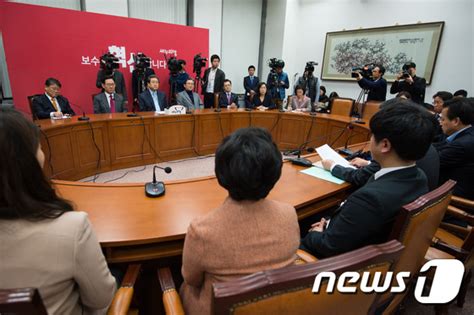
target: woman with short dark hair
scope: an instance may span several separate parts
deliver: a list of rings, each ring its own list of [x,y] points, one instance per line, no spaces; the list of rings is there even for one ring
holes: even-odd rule
[[[264,82],[260,82],[257,86],[256,93],[253,97],[252,99],[251,108],[254,109],[264,110],[269,109],[275,109],[276,107],[272,100],[271,96],[268,92],[267,84]]]
[[[293,110],[307,112],[311,111],[311,99],[307,96],[305,94],[305,88],[299,85],[295,87],[295,93],[296,94],[291,97],[291,102],[287,105],[287,109],[289,110]]]
[[[293,206],[266,198],[280,177],[282,166],[282,157],[269,132],[261,128],[244,128],[236,131],[224,139],[216,152],[215,161],[215,172],[219,184],[228,191],[228,196],[220,207],[192,221],[188,228],[183,251],[182,275],[185,281],[180,289],[186,314],[210,314],[212,291],[212,283],[230,280],[234,278],[264,270],[279,268],[293,264],[300,237],[296,212]]]
[[[49,314],[88,314],[93,311],[105,311],[112,300],[115,290],[115,281],[110,273],[103,255],[86,213],[73,210],[71,203],[58,196],[43,173],[44,156],[39,141],[39,129],[19,112],[11,109],[0,109],[0,247],[1,258],[0,269],[0,289],[34,287],[38,289]]]

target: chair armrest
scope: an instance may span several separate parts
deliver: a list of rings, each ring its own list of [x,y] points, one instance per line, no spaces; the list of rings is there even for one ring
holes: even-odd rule
[[[468,210],[472,210],[470,211],[474,212],[474,200],[463,198],[456,196],[452,196],[451,202],[450,202],[452,205],[467,209]]]
[[[314,256],[303,250],[299,249],[298,248],[296,255],[297,253],[297,261],[300,260],[301,260],[305,263],[315,262],[319,260]]]
[[[449,205],[447,209],[446,214],[448,214],[467,222],[470,225],[474,225],[474,215],[467,212],[454,206],[450,205]]]
[[[433,237],[432,242],[432,246],[447,253],[464,262],[468,257],[470,253],[467,251],[463,249],[453,245],[446,243],[439,239],[435,237]]]
[[[177,291],[169,268],[159,268],[157,274],[158,272],[158,278],[163,295],[162,297],[165,310],[166,315],[185,315],[182,303],[179,295]]]
[[[472,227],[464,227],[454,224],[449,223],[441,222],[440,227],[441,228],[463,239],[465,239],[469,233],[471,228]]]
[[[125,315],[128,313],[133,296],[134,291],[134,287],[141,268],[141,264],[132,264],[127,267],[126,273],[120,287],[117,291],[107,313],[109,315]]]

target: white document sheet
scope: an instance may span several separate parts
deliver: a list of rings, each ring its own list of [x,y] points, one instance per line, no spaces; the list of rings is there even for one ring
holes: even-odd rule
[[[317,153],[318,153],[322,160],[326,159],[334,161],[336,165],[340,165],[340,166],[353,168],[357,168],[349,164],[349,162],[340,155],[327,144],[324,145],[317,148],[316,149]]]

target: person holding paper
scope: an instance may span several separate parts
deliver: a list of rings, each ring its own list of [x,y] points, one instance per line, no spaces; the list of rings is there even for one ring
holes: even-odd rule
[[[332,256],[350,251],[367,245],[385,242],[390,232],[395,218],[402,206],[411,202],[428,191],[427,179],[424,173],[416,167],[415,161],[424,156],[429,147],[434,135],[434,128],[428,113],[420,108],[400,102],[384,108],[375,114],[370,121],[370,127],[372,134],[370,142],[370,148],[373,158],[380,163],[381,169],[371,176],[366,184],[350,195],[344,203],[337,209],[329,222],[324,218],[320,221],[313,224],[307,235],[302,240],[300,248],[313,254],[319,258]]]
[[[32,104],[32,108],[35,116],[39,119],[52,118],[61,118],[65,115],[69,115],[73,116],[75,114],[70,105],[68,100],[63,96],[61,94],[61,85],[60,81],[54,78],[48,78],[45,82],[45,93],[37,97],[33,98]]]

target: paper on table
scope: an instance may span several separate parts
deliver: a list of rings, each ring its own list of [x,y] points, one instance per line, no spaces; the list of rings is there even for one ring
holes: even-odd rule
[[[311,167],[309,168],[301,171],[302,173],[315,177],[331,182],[336,184],[340,184],[344,183],[344,180],[342,180],[333,176],[330,172],[318,167]]]
[[[349,164],[350,163],[335,151],[327,144],[324,145],[317,148],[316,149],[317,153],[318,153],[322,160],[326,159],[334,161],[336,165],[340,165],[344,167],[348,167],[356,169],[355,168],[355,167]]]

